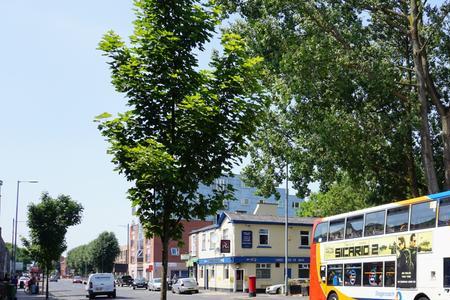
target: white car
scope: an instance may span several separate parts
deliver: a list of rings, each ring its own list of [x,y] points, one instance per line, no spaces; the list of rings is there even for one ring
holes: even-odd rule
[[[172,286],[172,293],[179,293],[177,294],[186,293],[199,293],[199,290],[198,285],[195,279],[193,278],[179,278]]]
[[[99,295],[106,295],[110,297],[116,298],[116,286],[114,276],[110,273],[96,273],[90,275],[86,284],[86,290],[88,299],[93,299]]]
[[[266,287],[266,291],[265,289],[266,294],[280,294],[284,292],[285,283],[281,284],[277,284]]]
[[[152,291],[160,291],[161,289],[162,283],[162,279],[160,278],[154,278],[150,280],[149,279],[148,285],[148,289]]]

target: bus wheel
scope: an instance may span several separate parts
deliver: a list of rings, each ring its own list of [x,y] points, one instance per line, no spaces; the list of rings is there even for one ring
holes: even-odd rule
[[[327,299],[328,300],[338,300],[338,297],[336,293],[333,293],[329,294],[329,295]]]

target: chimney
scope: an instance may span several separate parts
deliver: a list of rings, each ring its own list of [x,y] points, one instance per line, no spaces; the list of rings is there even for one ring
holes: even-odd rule
[[[253,213],[253,215],[273,216],[277,216],[277,208],[278,204],[276,203],[265,203],[264,201],[260,201],[257,205]]]

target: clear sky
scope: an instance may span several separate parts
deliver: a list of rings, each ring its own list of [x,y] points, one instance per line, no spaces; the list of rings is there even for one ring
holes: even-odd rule
[[[72,1],[50,0],[37,1],[31,0],[16,0],[11,1],[0,1],[0,32],[2,41],[0,51],[0,179],[4,182],[1,193],[0,224],[4,241],[11,241],[13,219],[15,212],[17,180],[39,180],[37,184],[20,183],[18,235],[27,235],[26,216],[27,205],[32,202],[38,202],[41,192],[48,191],[54,198],[59,194],[68,194],[85,207],[82,223],[69,229],[67,236],[68,249],[87,243],[106,230],[115,232],[121,244],[126,244],[126,228],[121,226],[131,222],[131,204],[126,198],[127,182],[115,172],[106,151],[107,145],[99,133],[93,120],[95,116],[105,111],[114,113],[125,110],[125,99],[116,92],[110,82],[110,73],[104,58],[96,48],[103,34],[111,28],[126,39],[132,31],[132,0],[82,0]],[[217,40],[209,46],[200,64],[205,65],[212,47],[218,48]]]

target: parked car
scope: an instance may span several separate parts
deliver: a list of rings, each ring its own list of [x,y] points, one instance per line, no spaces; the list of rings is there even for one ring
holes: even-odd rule
[[[135,280],[134,278],[132,285],[133,289],[139,288],[143,288],[147,289],[148,287],[148,286],[147,282],[145,278],[136,278]]]
[[[72,282],[75,283],[83,283],[82,277],[80,276],[74,276]]]
[[[186,293],[198,293],[199,291],[198,285],[195,279],[193,278],[180,278],[173,284],[172,285],[172,293],[179,293],[177,294]]]
[[[280,294],[284,292],[284,290],[285,284],[283,283],[281,284],[277,284],[266,287],[265,291],[267,295],[268,294]]]
[[[52,275],[49,277],[49,281],[52,282],[57,282],[58,280],[58,276],[56,275]]]
[[[17,282],[18,288],[24,289],[28,284],[28,282],[30,279],[30,277],[26,276],[21,276],[18,280]]]
[[[118,278],[118,285],[122,286],[120,287],[127,286],[131,286],[133,282],[133,278],[129,275],[123,275]]]
[[[115,282],[114,277],[111,273],[96,273],[90,275],[86,284],[85,288],[87,293],[87,297],[90,299],[94,299],[97,295],[107,295],[105,296],[116,298],[116,286]]]
[[[152,291],[159,291],[161,290],[162,282],[162,278],[152,278],[154,279],[150,279],[148,283],[148,289]]]

